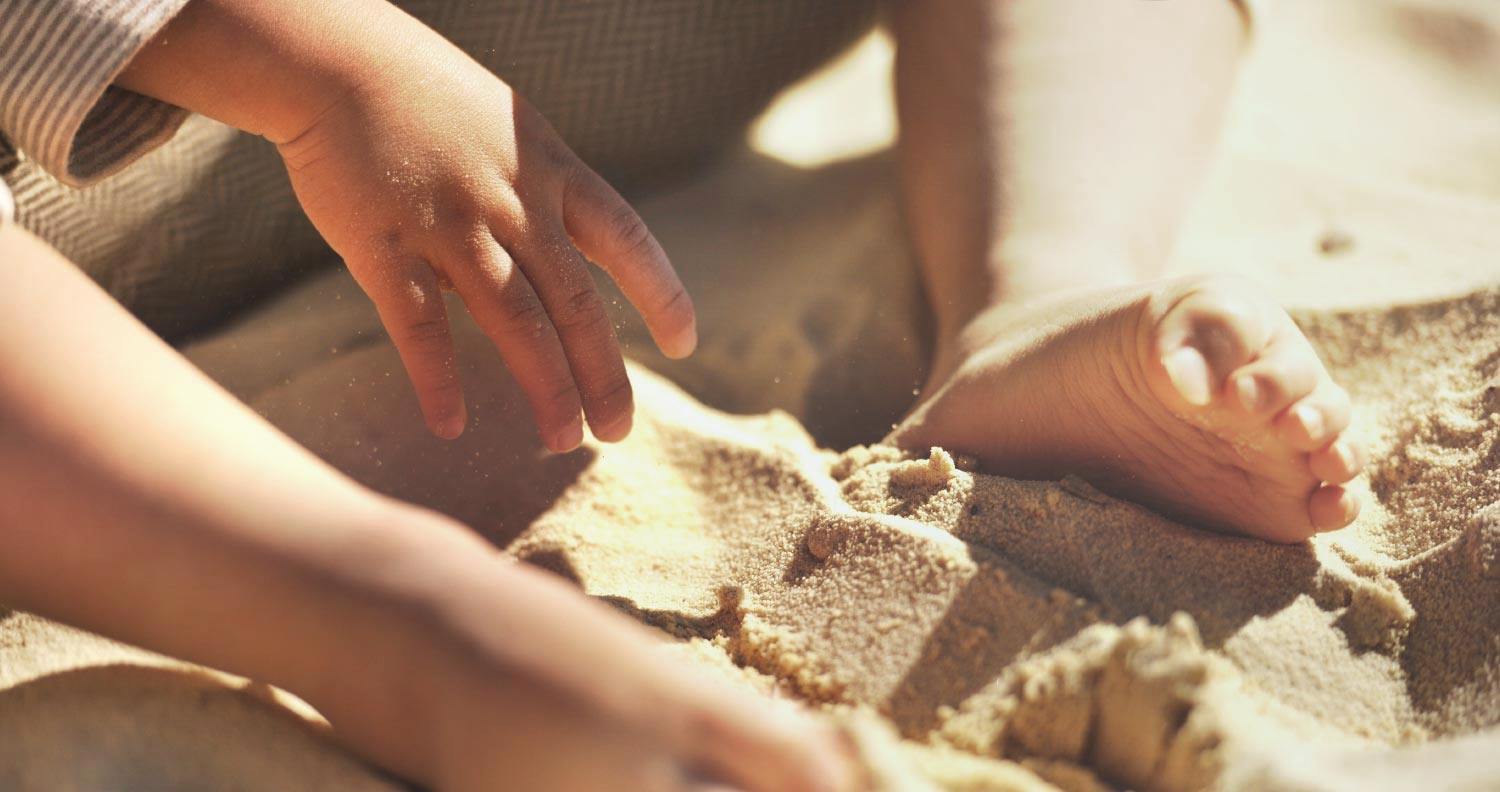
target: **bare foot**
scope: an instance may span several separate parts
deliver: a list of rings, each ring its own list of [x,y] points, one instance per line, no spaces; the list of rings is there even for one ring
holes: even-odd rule
[[[1290,317],[1257,289],[1235,278],[1182,279],[1068,297],[1045,305],[999,306],[978,317],[952,348],[941,355],[927,392],[910,417],[889,438],[903,447],[922,449],[934,445],[978,456],[987,471],[1022,478],[1056,478],[1074,472],[1103,490],[1193,524],[1289,543],[1350,524],[1360,509],[1357,497],[1343,487],[1364,465],[1364,450],[1341,434],[1349,423],[1350,404]]]

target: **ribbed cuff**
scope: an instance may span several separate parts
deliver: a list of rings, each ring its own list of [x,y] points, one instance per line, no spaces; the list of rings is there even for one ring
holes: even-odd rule
[[[0,130],[17,147],[62,182],[80,187],[117,171],[170,138],[189,114],[185,110],[111,85],[144,44],[190,0],[0,0]]]

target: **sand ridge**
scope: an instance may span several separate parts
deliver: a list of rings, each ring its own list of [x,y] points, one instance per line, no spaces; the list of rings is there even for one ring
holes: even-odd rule
[[[819,451],[786,415],[744,417],[672,409],[677,389],[642,373],[643,401],[662,408],[641,439],[604,452],[574,486],[577,494],[621,491],[617,477],[646,464],[664,479],[682,478],[719,494],[692,518],[723,532],[712,555],[677,550],[672,511],[637,502],[634,526],[618,527],[619,514],[602,498],[564,499],[511,546],[518,555],[563,555],[568,573],[592,594],[606,597],[679,637],[704,642],[805,700],[877,711],[905,738],[996,760],[1096,776],[1107,784],[1146,789],[1201,789],[1241,752],[1275,753],[1264,744],[1316,736],[1337,742],[1405,743],[1481,729],[1494,715],[1472,704],[1497,699],[1488,667],[1457,680],[1452,656],[1430,647],[1454,642],[1474,664],[1495,663],[1495,634],[1471,623],[1500,608],[1490,566],[1499,552],[1492,509],[1447,490],[1448,511],[1482,516],[1453,525],[1437,520],[1430,531],[1452,535],[1418,561],[1385,555],[1388,534],[1419,534],[1398,500],[1381,496],[1357,528],[1293,547],[1199,532],[1104,495],[1080,481],[1021,482],[973,473],[940,448],[919,459],[884,446],[858,447],[839,455]],[[1500,340],[1487,292],[1429,307],[1420,333]],[[1367,337],[1365,324],[1400,320],[1383,311],[1303,315],[1304,322],[1328,350]],[[1340,371],[1371,408],[1376,437],[1414,406],[1380,386],[1403,380]],[[1409,461],[1434,481],[1471,474],[1466,456]],[[679,609],[663,611],[661,588],[637,566],[646,557],[656,569],[668,557]],[[1461,354],[1433,376],[1483,402],[1484,390],[1461,389],[1475,375]],[[1462,599],[1451,624],[1434,626],[1425,606],[1436,595]],[[1388,350],[1375,357],[1396,367],[1407,335],[1387,328]],[[648,549],[629,555],[598,546],[606,532]],[[1484,423],[1483,446],[1500,438],[1500,424]],[[1444,581],[1436,593],[1410,583],[1429,578]]]

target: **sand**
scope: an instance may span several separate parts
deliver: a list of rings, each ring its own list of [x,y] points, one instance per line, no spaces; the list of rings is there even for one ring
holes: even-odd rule
[[[683,363],[654,356],[641,327],[619,311],[640,407],[631,439],[559,457],[541,454],[511,385],[477,333],[459,337],[474,403],[472,431],[451,446],[424,436],[395,358],[358,289],[338,272],[306,285],[248,321],[188,350],[193,359],[297,439],[372,487],[451,512],[518,556],[554,571],[670,637],[663,656],[716,669],[738,683],[805,701],[850,733],[880,790],[1335,789],[1488,788],[1499,775],[1500,656],[1500,139],[1500,6],[1485,2],[1285,2],[1262,24],[1219,164],[1195,208],[1174,266],[1177,271],[1235,271],[1260,281],[1288,305],[1357,404],[1354,431],[1373,448],[1371,472],[1354,484],[1369,500],[1354,527],[1292,547],[1206,533],[1097,492],[1084,481],[1024,482],[983,475],[941,449],[910,456],[878,444],[922,377],[926,317],[899,225],[886,104],[871,108],[855,132],[819,90],[880,96],[890,47],[877,38],[770,114],[746,151],[641,206],[695,293],[703,320],[701,353]],[[338,749],[288,696],[114,644],[21,613],[0,619],[0,789],[72,790],[124,779],[165,788],[390,789]]]

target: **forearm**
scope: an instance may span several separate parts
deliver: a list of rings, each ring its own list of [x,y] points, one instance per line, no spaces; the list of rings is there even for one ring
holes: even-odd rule
[[[662,665],[647,632],[553,577],[506,558],[470,531],[438,515],[387,500],[355,484],[285,437],[194,369],[51,248],[12,226],[0,230],[0,259],[9,278],[0,295],[0,601],[146,648],[275,684],[307,699],[332,721],[341,737],[358,751],[411,778],[430,781],[442,708],[505,681],[561,691],[593,710],[636,721],[660,718],[670,703],[660,691],[683,691],[679,671]],[[645,685],[599,684],[599,652],[609,652],[612,672]]]
[[[401,722],[400,668],[442,648],[431,636],[432,588],[462,565],[501,564],[478,539],[445,520],[394,504],[352,483],[285,438],[198,373],[52,250],[13,226],[0,230],[0,255],[8,285],[0,294],[0,601],[118,639],[269,682],[301,694],[328,715],[364,752],[390,760],[412,747],[382,744],[390,738],[367,728],[376,721]]]
[[[386,0],[192,0],[132,61],[116,82],[124,88],[180,106],[282,144],[292,139],[346,93],[369,81],[383,79],[380,60],[395,49],[442,45],[440,37],[409,35],[423,26]]]
[[[999,301],[1023,299],[1061,287],[1129,280],[1151,274],[1169,252],[1186,195],[1208,159],[1244,40],[1243,23],[1232,2],[1045,0],[987,1],[904,0],[896,9],[897,89],[901,128],[900,154],[909,223],[937,317],[940,339],[956,332],[976,312]],[[1069,263],[1088,261],[1086,273]]]

